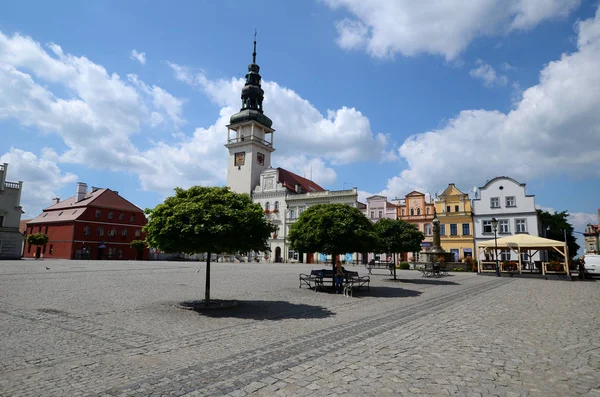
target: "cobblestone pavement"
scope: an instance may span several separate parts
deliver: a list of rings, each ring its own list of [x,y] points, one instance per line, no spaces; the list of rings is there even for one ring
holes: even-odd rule
[[[439,279],[424,279],[416,272],[398,271],[399,282],[393,282],[384,271],[372,276],[371,290],[356,293],[353,298],[298,287],[298,274],[323,266],[300,264],[214,264],[211,268],[212,298],[240,300],[238,308],[202,314],[173,307],[179,301],[204,298],[205,264],[174,262],[43,261],[0,261],[0,396],[272,396],[371,395],[408,396],[421,395],[502,396],[600,396],[600,283],[488,277],[458,272]],[[365,268],[348,266],[366,275]]]

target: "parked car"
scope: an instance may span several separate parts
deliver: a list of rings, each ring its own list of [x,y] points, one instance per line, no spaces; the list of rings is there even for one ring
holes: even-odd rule
[[[595,276],[600,276],[600,255],[596,254],[587,254],[584,256],[585,264],[585,271],[586,275]]]

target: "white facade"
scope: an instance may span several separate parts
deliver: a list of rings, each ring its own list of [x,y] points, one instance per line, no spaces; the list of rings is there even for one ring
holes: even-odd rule
[[[313,258],[300,258],[299,253],[290,250],[287,238],[291,226],[306,209],[313,205],[318,204],[330,203],[345,204],[356,207],[357,205],[358,192],[357,188],[347,190],[333,191],[296,192],[285,186],[280,182],[279,168],[271,168],[261,172],[259,185],[255,187],[252,196],[254,202],[260,204],[265,211],[265,216],[278,228],[268,241],[271,251],[266,259],[262,256],[261,260],[275,261],[280,260],[284,262],[307,261],[316,262],[316,252]]]
[[[366,207],[361,209],[361,210],[365,216],[374,222],[380,219],[384,218],[393,219],[397,219],[397,206],[387,201],[387,197],[376,195],[367,198]]]
[[[22,187],[22,181],[16,182],[10,182],[6,181],[8,163],[0,164],[0,259],[20,259],[22,254],[23,237],[19,231],[20,218],[23,212],[20,203]]]
[[[227,185],[234,191],[238,193],[246,193],[251,195],[253,190],[259,183],[260,175],[262,171],[270,167],[271,163],[271,153],[275,150],[273,147],[273,134],[274,130],[254,121],[249,121],[241,124],[228,125],[228,137],[226,146],[229,150],[227,174]],[[270,140],[267,139],[270,134]]]
[[[540,236],[541,228],[541,223],[536,211],[534,195],[526,195],[526,185],[508,177],[502,176],[488,181],[484,186],[479,188],[478,198],[473,199],[473,217],[476,249],[479,256],[478,243],[482,241],[494,240],[494,232],[491,221],[495,217],[498,221],[497,232],[497,238],[500,238],[520,233],[525,233],[535,236]],[[516,252],[506,250],[500,255],[499,260],[518,260]],[[523,261],[541,261],[539,252],[533,253],[531,258],[522,257]],[[485,257],[478,257],[479,260]]]

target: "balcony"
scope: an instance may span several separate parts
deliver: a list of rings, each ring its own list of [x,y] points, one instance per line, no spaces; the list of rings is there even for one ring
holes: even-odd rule
[[[257,142],[267,147],[272,147],[272,143],[260,138],[256,136],[251,135],[249,136],[230,138],[228,140],[228,144],[233,144],[237,143],[253,141],[253,142]]]

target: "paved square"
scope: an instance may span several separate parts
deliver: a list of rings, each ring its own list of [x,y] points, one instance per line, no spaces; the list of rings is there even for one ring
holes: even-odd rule
[[[371,292],[357,292],[353,298],[298,288],[298,275],[323,266],[299,264],[212,264],[212,298],[240,300],[239,308],[203,315],[173,307],[174,302],[204,298],[205,264],[189,262],[133,262],[56,261],[0,261],[0,396],[191,396],[218,395],[242,396],[369,395],[558,396],[600,396],[600,283],[486,277],[458,272],[440,279],[423,279],[418,272],[397,271],[402,282],[391,282],[383,270],[372,276]],[[366,275],[363,267],[347,267]]]

